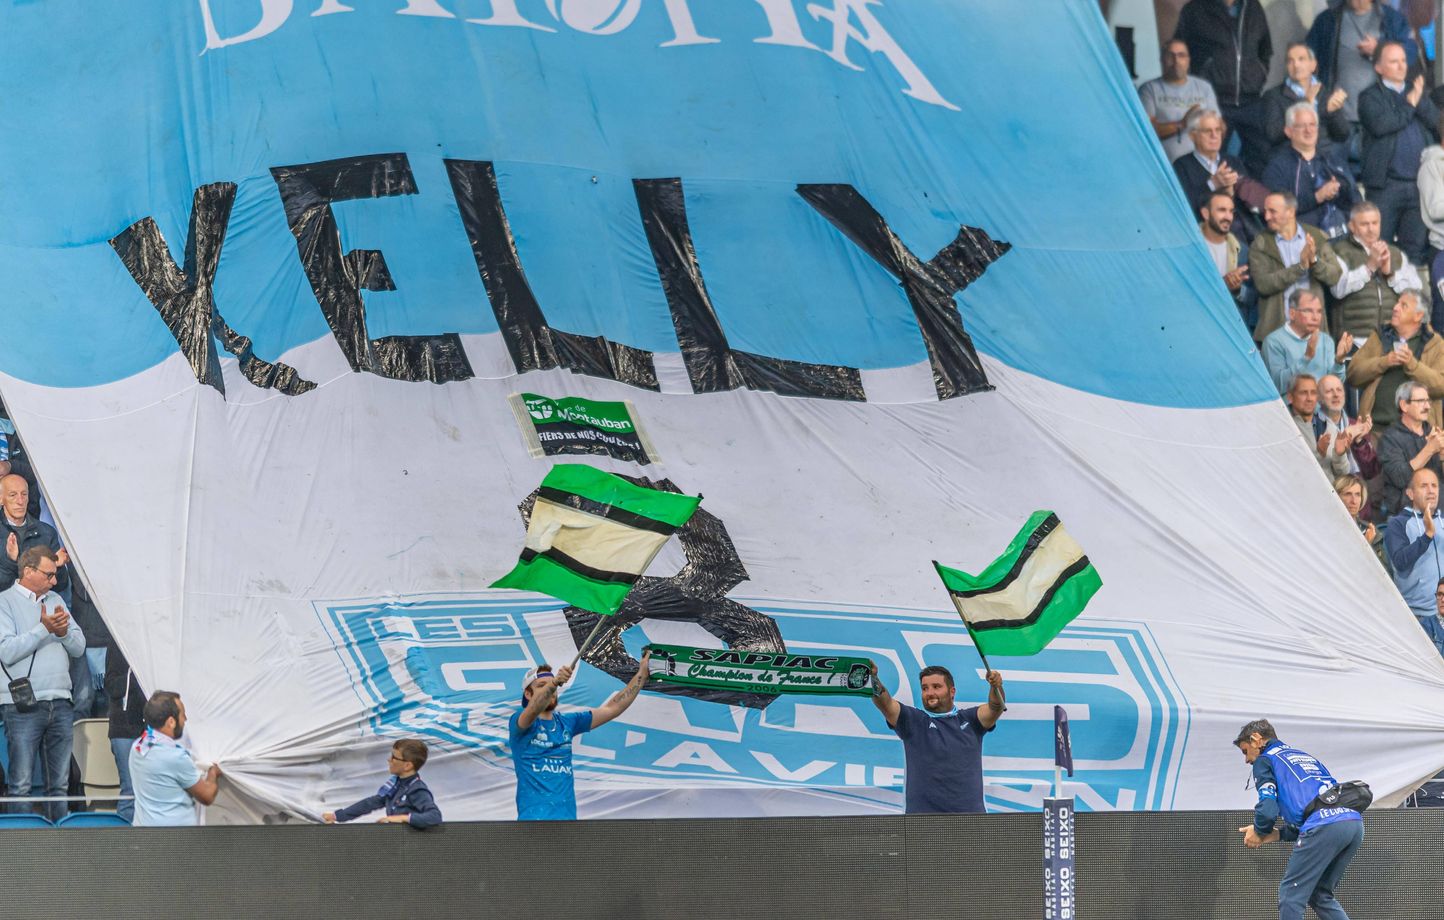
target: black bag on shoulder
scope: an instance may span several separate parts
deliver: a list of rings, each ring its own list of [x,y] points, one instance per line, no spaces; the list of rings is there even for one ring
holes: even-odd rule
[[[28,713],[38,709],[38,701],[35,696],[30,678],[35,662],[35,654],[32,652],[29,669],[23,678],[12,678],[7,668],[0,662],[0,669],[9,680],[7,687],[17,711],[21,713]]]
[[[1306,822],[1315,811],[1321,808],[1346,808],[1361,813],[1369,807],[1373,799],[1372,792],[1368,784],[1362,781],[1348,781],[1330,786],[1319,793],[1303,811],[1302,821]]]

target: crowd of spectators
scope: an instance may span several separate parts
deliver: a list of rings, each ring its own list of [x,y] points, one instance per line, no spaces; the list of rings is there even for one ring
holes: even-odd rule
[[[78,771],[72,760],[74,721],[105,714],[110,698],[97,693],[111,664],[125,665],[86,589],[51,517],[20,434],[0,403],[0,675],[0,725],[5,737],[0,749],[0,780],[7,798],[46,798],[45,802],[5,802],[5,812],[38,811],[54,821],[68,813],[66,798],[81,793]]]
[[[1140,98],[1198,223],[1206,248],[1295,424],[1362,536],[1386,568],[1426,633],[1444,655],[1444,526],[1437,502],[1444,465],[1444,339],[1434,330],[1444,322],[1444,132],[1437,103],[1444,100],[1444,86],[1428,91],[1428,62],[1406,16],[1387,0],[1334,0],[1316,16],[1304,40],[1286,45],[1284,82],[1265,86],[1275,46],[1259,0],[1190,0],[1181,9],[1176,33],[1161,49],[1162,75],[1139,86]]]

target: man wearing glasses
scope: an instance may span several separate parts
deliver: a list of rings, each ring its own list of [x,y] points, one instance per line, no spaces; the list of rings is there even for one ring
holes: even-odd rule
[[[6,677],[0,688],[0,715],[6,731],[10,764],[6,793],[11,796],[29,796],[36,753],[43,752],[44,793],[49,797],[66,796],[73,739],[70,659],[83,656],[86,642],[79,626],[72,621],[54,589],[59,567],[57,554],[47,546],[32,546],[18,556],[18,580],[0,594],[0,670]],[[64,801],[46,802],[43,812],[54,821],[64,816],[68,809]],[[26,811],[26,807],[7,802],[7,811]]]
[[[1377,453],[1383,469],[1380,509],[1384,516],[1394,515],[1407,506],[1402,496],[1418,470],[1429,469],[1437,478],[1444,478],[1444,471],[1441,467],[1441,453],[1444,449],[1444,429],[1437,428],[1431,419],[1433,401],[1426,385],[1413,381],[1406,381],[1396,388],[1392,396],[1399,416],[1380,436]]]

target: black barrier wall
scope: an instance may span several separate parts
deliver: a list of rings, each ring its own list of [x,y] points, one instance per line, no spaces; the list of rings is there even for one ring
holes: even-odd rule
[[[6,881],[0,894],[3,917],[126,918],[520,918],[561,916],[585,918],[908,918],[1036,919],[1042,916],[1040,815],[1029,815],[457,824],[422,832],[396,825],[16,830],[0,831],[0,861]],[[1276,917],[1276,888],[1289,852],[1285,846],[1246,851],[1236,829],[1248,820],[1244,813],[1081,814],[1078,821],[1078,917],[1084,920],[1250,920]],[[1355,919],[1444,918],[1444,813],[1443,809],[1383,811],[1367,815],[1367,838],[1338,894]]]

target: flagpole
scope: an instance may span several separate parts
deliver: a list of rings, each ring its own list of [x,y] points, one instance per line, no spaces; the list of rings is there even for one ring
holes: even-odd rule
[[[966,616],[958,609],[959,616],[968,632],[975,650],[979,655],[985,669],[985,676],[993,670],[988,661],[976,634]],[[942,576],[941,566],[936,560],[931,560],[941,580]],[[1004,693],[1000,690],[1000,695],[1004,700],[1003,711],[1007,709]],[[946,589],[946,580],[944,584]]]
[[[597,623],[579,647],[576,655],[572,661],[569,667],[574,670],[579,661],[607,621],[607,617],[599,614]]]

